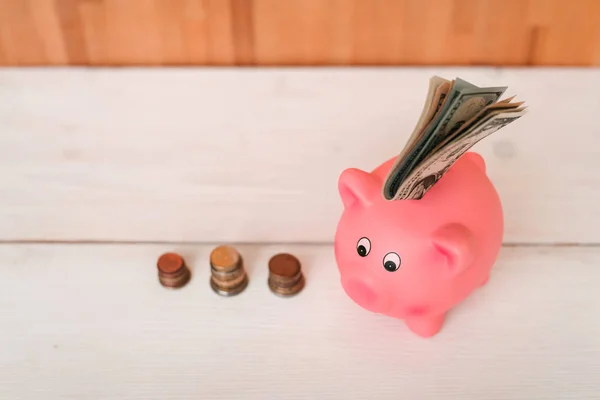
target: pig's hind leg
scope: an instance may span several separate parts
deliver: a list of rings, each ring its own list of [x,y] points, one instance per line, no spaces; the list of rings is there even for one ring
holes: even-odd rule
[[[436,314],[438,315],[417,316],[413,316],[406,319],[406,324],[411,331],[418,335],[422,337],[430,337],[435,335],[440,331],[445,319],[445,314]]]

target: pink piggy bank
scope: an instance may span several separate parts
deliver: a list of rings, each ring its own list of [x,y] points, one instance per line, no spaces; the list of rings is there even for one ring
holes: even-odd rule
[[[338,188],[344,207],[335,236],[335,255],[344,291],[358,305],[369,311],[403,319],[410,330],[421,337],[429,337],[438,333],[443,325],[446,313],[487,281],[500,249],[503,237],[503,214],[500,199],[493,185],[486,175],[484,159],[477,154],[469,152],[458,159],[446,173],[421,199],[388,201],[383,197],[382,188],[385,178],[395,159],[390,159],[370,173],[352,168],[344,170],[339,179]]]

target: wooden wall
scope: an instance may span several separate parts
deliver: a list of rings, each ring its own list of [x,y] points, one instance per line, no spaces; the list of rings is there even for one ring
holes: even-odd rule
[[[600,1],[595,0],[242,0],[0,0],[0,65],[9,66],[41,65],[444,65],[564,65],[591,66],[600,64]]]

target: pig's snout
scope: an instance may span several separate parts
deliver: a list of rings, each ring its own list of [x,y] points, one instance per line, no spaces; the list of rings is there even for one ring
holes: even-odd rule
[[[347,295],[357,304],[367,310],[378,313],[385,312],[389,307],[388,297],[371,282],[367,279],[356,277],[349,277],[342,280],[342,286]]]

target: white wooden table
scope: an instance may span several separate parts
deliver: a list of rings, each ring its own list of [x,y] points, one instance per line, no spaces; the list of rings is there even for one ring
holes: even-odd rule
[[[330,399],[600,399],[600,121],[600,71],[587,69],[422,69],[227,70],[193,69],[56,70],[0,70],[0,399]],[[341,206],[336,190],[338,174],[347,167],[370,169],[399,152],[417,120],[430,76],[462,77],[479,85],[509,85],[508,94],[528,103],[531,113],[474,147],[486,159],[489,174],[502,197],[506,218],[505,243],[488,284],[451,312],[440,334],[430,339],[418,338],[399,321],[365,312],[343,294],[333,256],[332,239]],[[208,254],[216,244],[233,243],[246,260],[251,285],[238,297],[221,298],[209,288]],[[266,284],[268,258],[283,250],[301,259],[308,283],[299,296],[285,300],[270,293]],[[186,287],[173,291],[158,285],[155,259],[166,251],[178,251],[192,268],[193,278]]]

